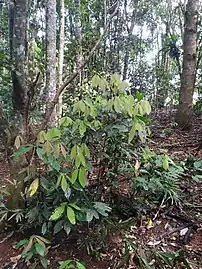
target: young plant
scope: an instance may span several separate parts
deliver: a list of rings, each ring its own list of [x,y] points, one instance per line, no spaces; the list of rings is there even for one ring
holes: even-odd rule
[[[83,264],[78,261],[69,260],[65,260],[60,266],[59,269],[86,269],[86,268]]]
[[[22,251],[21,256],[22,259],[30,269],[32,268],[36,268],[37,265],[40,264],[44,267],[42,268],[47,268],[47,263],[46,256],[48,252],[50,241],[40,236],[34,235],[29,238],[31,239],[26,239],[22,240],[17,243],[16,247]]]

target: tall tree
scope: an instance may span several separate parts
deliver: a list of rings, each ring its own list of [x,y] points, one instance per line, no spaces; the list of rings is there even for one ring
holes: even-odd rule
[[[47,109],[49,105],[52,101],[53,101],[56,94],[56,0],[47,0],[46,7],[46,66],[46,81],[45,98]],[[57,123],[57,115],[55,107],[52,113],[50,122],[49,126],[55,126]]]
[[[191,120],[192,110],[193,96],[195,84],[196,75],[197,59],[197,24],[198,20],[199,0],[188,0],[186,8],[185,16],[184,37],[183,50],[184,48],[183,61],[183,67],[181,79],[181,84],[179,102],[179,107],[176,116],[176,121],[182,129],[189,129],[191,126]]]
[[[64,0],[60,0],[59,15],[59,46],[58,65],[58,86],[61,87],[63,80],[63,74],[64,56],[65,37],[65,9]],[[57,110],[58,117],[60,117],[60,116],[62,112],[62,93],[59,98],[59,102]]]

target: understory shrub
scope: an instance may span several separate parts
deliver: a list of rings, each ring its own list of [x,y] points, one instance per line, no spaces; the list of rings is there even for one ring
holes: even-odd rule
[[[22,210],[18,210],[14,212],[9,212],[3,205],[3,219],[12,213],[23,229],[30,227],[41,227],[42,234],[51,233],[57,233],[64,229],[68,235],[71,230],[77,223],[90,222],[94,219],[98,219],[103,216],[107,217],[111,208],[100,200],[106,184],[112,184],[120,173],[132,167],[137,155],[137,151],[144,142],[149,131],[147,124],[148,120],[147,116],[150,112],[151,108],[147,100],[143,100],[143,95],[138,93],[135,98],[127,93],[127,83],[120,80],[119,75],[112,75],[108,80],[95,75],[89,87],[93,90],[93,94],[87,92],[83,95],[81,100],[77,99],[73,103],[68,109],[68,116],[63,117],[60,121],[59,126],[39,133],[35,143],[24,144],[22,137],[16,136],[15,145],[17,149],[13,157],[18,158],[25,154],[29,160],[29,164],[22,172],[26,171],[27,175],[25,179],[26,187],[24,198],[26,202],[26,208]],[[101,186],[100,193],[89,193],[89,187],[90,183],[89,178],[93,178],[95,184]]]

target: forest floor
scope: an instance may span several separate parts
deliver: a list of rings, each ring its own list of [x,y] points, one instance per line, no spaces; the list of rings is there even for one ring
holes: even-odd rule
[[[81,261],[85,264],[87,269],[100,269],[129,268],[139,269],[138,260],[139,256],[144,257],[146,252],[152,254],[164,251],[172,251],[177,254],[179,250],[183,250],[181,256],[185,255],[188,260],[194,262],[190,267],[186,264],[182,265],[183,261],[183,256],[180,263],[174,265],[173,268],[202,268],[202,186],[201,182],[189,183],[189,173],[185,179],[184,177],[183,203],[168,208],[159,206],[137,218],[131,219],[127,222],[115,222],[111,219],[105,226],[85,227],[80,227],[68,237],[62,234],[54,238],[52,247],[48,255],[49,268],[54,269],[58,268],[61,261],[68,259],[77,259]],[[150,143],[151,148],[157,151],[160,149],[165,149],[179,160],[182,160],[189,156],[202,158],[202,149],[198,146],[202,138],[202,119],[199,115],[194,117],[192,130],[188,131],[183,131],[179,130],[174,121],[174,115],[172,111],[162,110],[152,115],[152,123],[151,128],[153,134]],[[6,232],[0,235],[0,268],[10,268],[25,269],[27,267],[19,261],[19,251],[16,250],[15,245],[21,239],[26,238],[27,234],[21,234],[17,231],[12,233]],[[0,178],[3,183],[9,178],[8,167],[5,159],[5,153],[1,150],[0,161]],[[134,243],[134,249],[128,252],[129,263],[126,267],[120,262],[122,257],[125,243],[130,242]],[[94,249],[94,255],[89,256],[87,252],[88,247]],[[106,234],[99,237],[103,230],[106,229]],[[17,264],[11,268],[10,264]],[[145,266],[140,268],[149,268]]]

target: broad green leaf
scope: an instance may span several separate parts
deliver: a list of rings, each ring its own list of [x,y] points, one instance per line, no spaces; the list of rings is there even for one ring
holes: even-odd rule
[[[77,155],[75,161],[76,168],[80,168],[79,167],[81,163],[81,161],[79,155]]]
[[[79,131],[81,136],[83,136],[86,131],[86,127],[84,123],[84,122],[81,121],[81,122],[79,126]]]
[[[133,125],[129,133],[128,142],[129,143],[132,141],[136,133],[136,127],[137,126]]]
[[[80,111],[85,112],[86,106],[85,104],[81,99],[78,103],[78,107]]]
[[[75,225],[76,223],[75,215],[74,211],[71,207],[67,206],[67,216],[71,224]]]
[[[82,144],[82,146],[84,150],[85,155],[89,160],[90,158],[90,152],[86,144]]]
[[[61,187],[64,193],[66,193],[67,189],[68,186],[67,181],[64,175],[63,174],[61,181]]]
[[[146,100],[142,100],[140,104],[143,110],[143,113],[146,114],[150,114],[151,112],[151,107],[150,103]]]
[[[56,220],[60,218],[63,214],[65,209],[65,205],[64,205],[57,207],[53,213],[50,218],[50,220]]]
[[[41,131],[38,135],[37,137],[37,141],[38,143],[42,143],[42,144],[47,140],[47,136],[45,131]]]
[[[69,207],[70,206],[79,211],[81,211],[81,208],[79,207],[74,203],[69,203]]]
[[[43,145],[43,153],[49,155],[50,155],[50,154],[52,151],[52,146],[50,142],[48,141],[46,141]]]
[[[46,257],[41,256],[40,259],[41,263],[44,268],[47,268],[47,262]]]
[[[86,267],[84,265],[77,261],[77,263],[76,261],[77,269],[86,269]]]
[[[138,101],[140,101],[144,98],[144,94],[139,92],[136,93],[136,99],[137,97]]]
[[[54,226],[54,234],[56,234],[62,230],[64,225],[64,220],[59,220],[61,221],[57,221],[57,222]]]
[[[163,156],[162,159],[162,163],[163,169],[167,171],[169,168],[169,163],[167,158],[165,157],[167,156]]]
[[[64,117],[62,118],[61,118],[60,122],[60,126],[63,127],[67,127],[73,123],[72,119],[69,117]]]
[[[122,108],[121,103],[119,97],[116,97],[114,101],[114,108],[117,113],[120,113]]]
[[[59,174],[56,184],[56,188],[57,188],[61,185],[61,181],[63,176],[63,174]]]
[[[29,188],[30,196],[30,197],[34,195],[36,193],[39,186],[39,179],[38,178],[34,180],[31,184]]]
[[[45,255],[45,251],[44,247],[40,244],[39,243],[35,243],[35,247],[36,251],[40,256],[44,256]]]
[[[72,262],[72,260],[66,260],[60,265],[59,269],[64,269],[69,268],[69,266]]]
[[[78,169],[75,169],[72,174],[71,179],[71,183],[74,184],[75,183],[78,176]]]
[[[14,157],[22,155],[30,151],[33,147],[33,145],[29,144],[25,145],[23,145],[19,147],[17,151],[14,152],[12,156],[14,156]]]
[[[86,170],[84,167],[80,167],[79,172],[79,182],[83,188],[86,186],[86,179],[87,175]]]
[[[71,159],[75,159],[77,154],[77,145],[76,145],[72,148],[70,156]]]
[[[197,161],[193,163],[195,164],[194,165],[195,169],[197,169],[202,168],[202,161]]]
[[[78,156],[80,160],[80,164],[81,162],[84,167],[86,166],[86,164],[85,160],[81,146],[78,151]],[[78,167],[77,166],[77,168],[78,168]]]
[[[93,88],[97,88],[99,85],[100,81],[100,77],[98,75],[94,75],[92,79],[92,86]]]
[[[56,144],[54,150],[54,156],[57,160],[60,156],[60,145],[58,144]]]
[[[47,224],[44,222],[42,226],[42,234],[45,235],[47,231]]]
[[[61,136],[61,131],[57,128],[52,128],[48,130],[47,135],[47,136],[49,139],[58,138]]]

